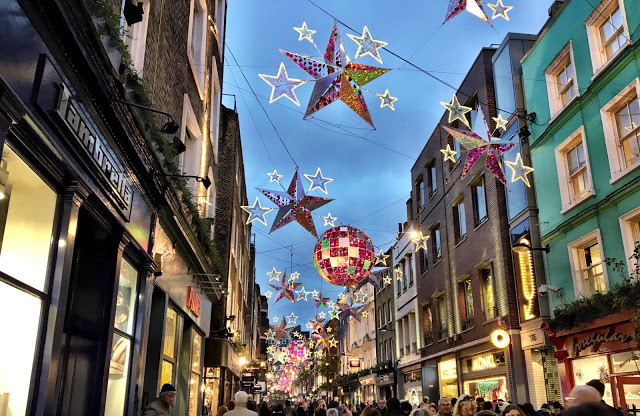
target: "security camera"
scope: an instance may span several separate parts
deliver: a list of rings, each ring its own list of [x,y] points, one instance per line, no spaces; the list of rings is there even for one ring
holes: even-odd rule
[[[540,296],[547,296],[548,292],[551,291],[555,293],[560,292],[561,288],[544,284],[538,288],[538,292]]]

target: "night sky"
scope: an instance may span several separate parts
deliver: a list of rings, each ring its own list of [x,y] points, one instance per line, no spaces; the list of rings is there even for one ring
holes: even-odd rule
[[[223,93],[234,95],[240,120],[248,198],[250,206],[258,195],[263,207],[277,207],[254,188],[283,190],[266,175],[276,169],[283,177],[280,183],[287,188],[298,164],[301,174],[314,174],[320,166],[323,176],[335,179],[326,185],[329,195],[315,189],[310,195],[334,198],[332,202],[313,212],[318,237],[328,228],[320,217],[329,213],[338,218],[335,225],[348,224],[367,232],[377,249],[385,250],[395,242],[397,223],[406,221],[406,204],[411,188],[410,169],[445,110],[440,101],[450,102],[455,90],[438,82],[386,51],[380,50],[382,65],[369,56],[353,59],[358,47],[346,34],[359,36],[367,25],[373,39],[388,42],[387,49],[457,88],[482,47],[498,46],[508,32],[537,34],[547,19],[552,0],[504,0],[505,5],[515,6],[509,13],[510,21],[499,18],[492,21],[494,28],[466,11],[442,25],[449,0],[410,0],[389,2],[356,0],[314,0],[326,13],[307,0],[228,0]],[[363,93],[375,125],[375,130],[342,102],[335,102],[304,120],[303,116],[314,84],[310,82],[295,89],[301,107],[284,98],[269,104],[271,89],[257,74],[276,75],[283,61],[289,77],[304,80],[313,79],[278,50],[282,49],[323,60],[309,40],[298,41],[298,34],[293,28],[306,22],[320,51],[324,52],[335,18],[349,56],[354,62],[392,69],[363,88],[384,95],[386,88],[396,100],[395,111],[380,107],[381,99],[367,90]],[[300,272],[299,280],[307,291],[317,290],[334,300],[343,289],[325,282],[316,272],[312,256],[317,239],[295,222],[268,234],[276,214],[275,209],[266,215],[268,227],[254,220],[252,230],[256,240],[256,280],[263,294],[269,289],[267,271]],[[314,301],[292,303],[285,298],[274,304],[275,294],[269,301],[269,318],[295,314],[302,325],[315,314]],[[233,108],[234,97],[225,95],[222,100],[225,106]],[[305,191],[311,183],[303,177]]]

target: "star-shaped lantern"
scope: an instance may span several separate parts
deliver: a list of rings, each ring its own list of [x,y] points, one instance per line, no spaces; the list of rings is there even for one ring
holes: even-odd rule
[[[313,190],[318,189],[328,195],[328,192],[325,185],[333,181],[333,178],[326,178],[322,176],[321,168],[320,170],[319,166],[315,174],[316,175],[304,174],[304,175],[311,183],[310,187],[307,192],[312,192]]]
[[[359,37],[350,34],[346,35],[358,44],[358,49],[356,53],[354,58],[356,59],[363,56],[368,55],[372,57],[380,63],[382,62],[378,49],[382,48],[389,43],[372,39],[371,35],[367,27],[368,26],[364,26],[363,35]]]
[[[512,171],[512,177],[511,182],[515,182],[517,180],[522,180],[528,188],[531,186],[529,181],[526,175],[534,170],[534,168],[524,165],[520,152],[519,154],[518,152],[515,162],[505,161],[505,163]]]
[[[386,255],[382,249],[380,249],[379,253],[375,255],[376,259],[375,265],[376,263],[376,265],[380,264],[384,266],[386,266],[386,260],[389,256],[390,255]]]
[[[351,316],[359,322],[362,321],[360,317],[356,312],[354,307],[345,304],[341,304],[341,309],[340,314],[346,314],[347,319]]]
[[[488,18],[483,9],[482,5],[483,1],[481,0],[450,0],[445,19],[445,23],[460,13],[466,10],[477,17],[483,20],[490,25],[491,24]]]
[[[285,297],[291,301],[291,302],[295,303],[296,301],[294,297],[294,289],[298,288],[302,283],[298,283],[288,282],[286,278],[286,271],[281,280],[279,285],[268,283],[271,287],[278,291],[278,295],[274,302],[274,303]]]
[[[415,244],[415,250],[416,252],[421,249],[427,250],[427,241],[430,237],[429,235],[425,236],[423,235],[422,231],[419,231],[417,236],[412,240]]]
[[[264,296],[268,299],[270,299],[272,295],[272,292],[270,291],[266,291]]]
[[[303,22],[302,27],[298,28],[299,27],[294,27],[293,29],[300,34],[298,40],[301,41],[306,39],[312,43],[313,43],[312,35],[316,33],[316,32],[317,31],[308,29],[306,22]]]
[[[284,96],[298,106],[301,106],[293,90],[306,82],[298,79],[288,78],[288,77],[284,63],[281,62],[278,73],[277,75],[273,76],[262,74],[258,74],[264,81],[272,87],[270,99],[270,103],[272,103]]]
[[[448,159],[449,160],[454,163],[456,162],[455,156],[457,155],[457,152],[451,148],[450,144],[447,144],[447,148],[445,149],[440,149],[441,153],[443,153],[445,163]]]
[[[303,286],[299,291],[295,291],[295,292],[298,296],[297,301],[303,300],[306,301],[308,300],[307,297],[310,293],[305,290]]]
[[[363,96],[361,87],[389,71],[390,70],[351,62],[346,52],[336,24],[335,23],[324,56],[324,62],[315,60],[309,57],[282,50],[280,51],[315,79],[315,84],[304,117],[305,118],[328,105],[338,100],[342,101],[368,123],[374,127],[368,108]]]
[[[385,94],[375,94],[381,99],[381,103],[380,108],[387,107],[388,107],[395,112],[394,103],[399,99],[391,96],[388,89],[386,89]]]
[[[335,224],[334,224],[337,219],[336,217],[332,217],[331,213],[328,213],[327,216],[323,216],[321,217],[324,221],[324,226],[328,226],[335,227]]]
[[[392,278],[388,275],[383,278],[383,284],[386,286],[392,283]]]
[[[462,121],[465,125],[471,129],[471,127],[465,115],[466,113],[471,112],[472,108],[465,106],[461,105],[458,100],[456,95],[454,95],[451,102],[452,103],[440,102],[449,112],[448,121],[449,124],[456,120]]]
[[[505,6],[502,2],[502,0],[498,0],[496,4],[486,3],[486,4],[493,12],[492,19],[496,19],[498,17],[502,17],[506,20],[508,21],[509,19],[507,12],[508,12],[514,8],[513,6]]]
[[[261,206],[258,197],[256,197],[255,203],[251,206],[240,206],[243,210],[249,213],[249,217],[246,222],[246,225],[256,220],[267,226],[266,218],[265,220],[265,215],[273,210],[273,208],[266,208]]]
[[[271,329],[276,332],[275,339],[276,341],[283,337],[287,339],[288,340],[290,340],[290,335],[288,330],[291,328],[289,325],[287,325],[285,316],[283,316],[280,325],[270,325]]]
[[[280,183],[280,179],[284,176],[280,174],[278,174],[277,170],[273,169],[275,170],[271,173],[267,173],[270,178],[270,182],[274,182]]]
[[[482,131],[478,134],[475,129],[473,132],[463,131],[443,126],[441,126],[467,149],[467,160],[462,175],[465,176],[468,172],[480,158],[486,152],[486,165],[498,178],[502,183],[506,185],[506,181],[500,161],[497,159],[516,145],[505,140],[492,138],[481,109],[478,112],[478,118],[480,122]],[[487,138],[481,137],[481,134]]]
[[[368,284],[372,284],[376,290],[380,289],[375,279],[372,278],[371,274],[370,274],[362,281],[356,286],[356,290],[361,289]]]
[[[289,280],[290,282],[293,281],[297,280],[299,278],[300,274],[300,273],[296,271],[292,273],[291,274]]]
[[[501,130],[506,131],[506,124],[508,120],[505,120],[499,112],[498,117],[492,117],[492,118],[496,124],[496,129],[498,130],[503,129]]]
[[[311,214],[312,211],[332,201],[334,199],[311,196],[305,194],[302,184],[302,180],[297,169],[286,192],[282,191],[266,190],[258,188],[258,191],[263,194],[279,207],[279,209],[271,228],[270,233],[294,221],[296,221],[317,238],[317,235]]]
[[[322,293],[320,292],[319,296],[312,299],[316,302],[316,308],[318,308],[321,306],[326,307],[324,308],[329,309],[329,307],[327,303],[328,302],[330,301],[330,298],[323,297]]]

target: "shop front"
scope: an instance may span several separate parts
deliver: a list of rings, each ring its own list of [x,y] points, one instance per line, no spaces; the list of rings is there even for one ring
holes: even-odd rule
[[[558,331],[548,336],[556,348],[555,357],[557,358],[560,378],[563,394],[567,395],[574,386],[584,384],[596,378],[605,384],[604,401],[612,406],[625,408],[640,407],[640,357],[637,340],[634,335],[637,328],[637,322],[633,321],[635,313],[630,311],[599,318],[580,328]]]
[[[418,405],[422,400],[422,370],[419,363],[414,365],[409,366],[400,370],[403,380],[402,388],[403,388],[401,399],[409,402],[413,405]]]
[[[509,393],[506,372],[505,351],[498,351],[492,350],[490,351],[460,358],[460,364],[462,379],[463,393],[476,397],[481,397],[488,401],[503,399],[509,401],[511,398]]]
[[[378,399],[382,399],[387,400],[395,396],[395,377],[393,372],[382,372],[378,374],[375,380],[375,384],[377,391],[377,395]]]
[[[376,391],[375,381],[376,377],[375,373],[358,378],[362,387],[362,391],[363,393],[362,397],[363,399],[362,403],[372,403],[377,400]]]
[[[458,380],[458,373],[457,362],[455,354],[451,354],[441,358],[438,363],[438,371],[440,390],[440,397],[449,399],[459,397]]]

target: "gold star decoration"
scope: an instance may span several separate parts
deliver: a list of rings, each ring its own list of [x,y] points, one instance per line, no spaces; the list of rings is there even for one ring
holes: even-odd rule
[[[462,121],[470,130],[471,128],[465,114],[471,111],[472,108],[461,105],[458,100],[456,95],[454,93],[451,103],[440,102],[449,112],[448,122],[450,125],[453,121],[458,120]]]
[[[301,41],[306,39],[313,43],[312,35],[316,33],[316,32],[317,31],[308,29],[306,22],[303,22],[302,27],[298,28],[299,27],[294,27],[293,29],[300,34],[298,40]]]
[[[529,181],[526,175],[534,170],[534,168],[527,166],[523,164],[522,158],[520,153],[518,153],[515,162],[510,162],[505,160],[505,164],[513,171],[511,182],[515,182],[517,180],[522,180],[528,188],[531,186]]]
[[[333,348],[333,347],[337,347],[338,342],[337,341],[334,337],[332,337],[328,340],[329,346]]]
[[[276,332],[274,331],[270,328],[266,333],[266,336],[268,340],[274,340],[275,338]]]
[[[403,272],[401,271],[399,267],[397,267],[393,270],[395,270],[397,280],[401,281],[403,276]]]
[[[365,302],[366,298],[366,295],[361,288],[359,291],[354,293],[354,299],[356,303],[361,302]]]
[[[362,317],[366,317],[364,318],[368,317],[369,313],[369,312],[365,310],[365,311],[362,312]]]
[[[503,129],[501,130],[506,131],[506,124],[508,120],[505,120],[502,116],[502,114],[499,114],[498,117],[492,117],[493,120],[496,124],[496,129],[498,130]]]
[[[445,163],[448,159],[449,160],[454,163],[456,162],[455,157],[457,154],[457,152],[451,148],[450,144],[447,144],[447,148],[445,149],[440,149],[441,153],[443,153]]]
[[[327,327],[326,331],[327,333],[331,333],[332,332],[332,328],[330,326],[328,327]]]
[[[324,221],[324,226],[330,225],[331,227],[335,227],[335,226],[334,222],[338,219],[336,217],[332,217],[331,213],[328,213],[327,216],[323,216],[321,217]]]
[[[515,7],[511,6],[505,6],[502,2],[502,0],[498,0],[496,4],[486,3],[485,3],[493,12],[492,19],[496,19],[498,17],[502,17],[509,22],[509,18],[506,13],[510,11]]]
[[[384,286],[386,286],[392,283],[392,278],[389,276],[385,276],[383,279]]]
[[[266,291],[268,292],[265,292],[264,296],[268,299],[270,299],[272,295],[272,292],[270,291]]]
[[[372,38],[367,26],[364,26],[363,35],[360,37],[350,34],[346,35],[358,44],[358,49],[355,55],[355,59],[367,55],[371,56],[375,59],[381,64],[382,62],[378,49],[382,48],[388,44],[387,42],[379,41]]]
[[[380,94],[376,93],[377,96],[381,99],[381,103],[380,108],[388,107],[392,110],[395,111],[394,104],[398,99],[398,98],[390,96],[390,93],[388,89],[386,89],[385,94]]]
[[[282,272],[280,272],[276,271],[275,266],[271,272],[267,272],[267,275],[270,277],[269,281],[275,280],[278,281],[280,280],[279,277]]]
[[[296,272],[291,273],[289,280],[291,282],[297,280],[299,277],[300,273],[296,271]]]
[[[273,320],[274,323],[276,323],[280,320],[279,319],[278,317],[274,317]]]
[[[311,294],[312,298],[317,298],[319,294],[320,293],[316,290],[314,290],[310,292],[307,293]]]
[[[291,315],[287,316],[288,321],[288,325],[295,324],[298,318],[293,312]]]
[[[380,249],[379,253],[375,255],[376,259],[375,265],[381,264],[384,266],[386,266],[386,260],[389,256],[390,255],[386,255],[382,249]]]
[[[325,319],[326,316],[324,312],[320,312],[318,315],[321,319]]]
[[[427,250],[427,241],[430,237],[429,235],[425,236],[423,235],[422,231],[419,231],[417,236],[416,237],[413,241],[415,244],[415,250],[416,252],[422,248],[422,249]]]

